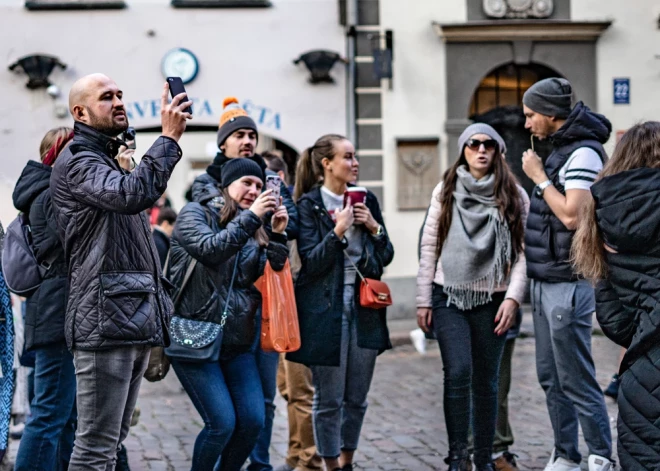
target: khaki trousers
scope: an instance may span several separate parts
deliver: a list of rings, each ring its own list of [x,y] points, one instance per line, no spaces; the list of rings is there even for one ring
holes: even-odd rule
[[[312,417],[312,402],[314,393],[311,370],[303,364],[286,361],[283,354],[279,363],[277,378],[277,386],[280,393],[287,403],[287,407],[289,426],[289,448],[286,462],[290,467],[303,471],[314,471],[323,469],[323,463],[317,452],[314,440]]]

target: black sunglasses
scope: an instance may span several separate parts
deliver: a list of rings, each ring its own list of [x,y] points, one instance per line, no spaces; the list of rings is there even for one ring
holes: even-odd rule
[[[466,147],[470,148],[471,150],[475,151],[479,150],[480,146],[483,144],[486,150],[492,150],[498,148],[498,144],[496,140],[492,139],[488,139],[483,141],[476,139],[469,139],[466,144]]]

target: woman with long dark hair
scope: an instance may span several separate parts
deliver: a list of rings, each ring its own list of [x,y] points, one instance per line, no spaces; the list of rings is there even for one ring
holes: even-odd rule
[[[34,397],[31,404],[31,418],[27,423],[22,437],[16,459],[15,469],[21,471],[66,469],[71,455],[76,424],[75,417],[76,381],[72,354],[66,346],[64,330],[67,282],[67,266],[62,244],[57,233],[49,185],[52,169],[58,157],[73,139],[73,129],[66,127],[58,127],[47,132],[41,142],[39,150],[41,161],[29,160],[13,192],[14,207],[27,215],[30,225],[35,257],[40,264],[49,267],[40,286],[26,299],[25,340],[25,350],[35,352]]]
[[[274,270],[282,270],[288,257],[285,231],[288,221],[287,211],[269,190],[262,193],[264,174],[259,165],[248,159],[232,159],[223,166],[221,190],[214,186],[213,192],[195,191],[199,200],[187,204],[177,217],[171,245],[171,278],[176,287],[182,285],[192,258],[198,260],[175,308],[176,317],[222,325],[222,334],[216,337],[215,345],[220,344],[220,354],[196,361],[171,355],[173,368],[204,422],[204,427],[196,439],[193,456],[192,471],[213,471],[219,458],[219,471],[239,471],[253,449],[264,423],[264,397],[255,355],[257,311],[261,303],[261,296],[253,284],[263,273],[267,259]],[[272,213],[269,231],[265,227],[265,218]]]
[[[498,371],[507,331],[515,320],[517,311],[523,300],[527,283],[523,241],[524,228],[530,200],[517,183],[504,158],[506,149],[503,139],[493,128],[478,122],[470,126],[463,132],[458,141],[459,159],[446,173],[443,180],[434,190],[422,237],[420,266],[417,278],[417,324],[425,331],[434,330],[439,343],[444,367],[444,410],[449,439],[449,455],[446,461],[451,471],[464,471],[468,469],[468,436],[471,419],[474,436],[474,461],[477,471],[492,471],[492,447],[496,424]]]
[[[658,301],[660,294],[660,122],[651,121],[633,126],[624,134],[591,190],[593,197],[584,207],[572,247],[573,260],[579,273],[588,279],[599,281],[596,291],[596,314],[603,331],[613,341],[627,349],[620,366],[618,402],[619,409],[618,428],[618,451],[621,467],[627,471],[657,470],[660,462],[660,427],[658,423],[660,396],[660,308]]]
[[[312,408],[314,431],[318,453],[324,460],[328,471],[349,471],[353,469],[353,460],[367,407],[367,396],[371,383],[377,355],[391,346],[385,318],[385,309],[370,309],[360,305],[359,290],[361,277],[380,279],[386,266],[393,260],[394,251],[386,231],[377,198],[372,192],[366,191],[364,203],[344,204],[344,196],[357,178],[359,165],[353,144],[343,136],[331,134],[320,137],[314,145],[303,152],[297,166],[295,191],[300,219],[298,247],[302,266],[296,282],[296,295],[302,342],[301,350],[287,355],[287,359],[311,366],[315,391]]]

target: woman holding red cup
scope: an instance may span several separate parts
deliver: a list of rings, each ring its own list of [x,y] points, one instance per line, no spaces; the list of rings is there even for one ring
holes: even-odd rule
[[[314,432],[318,453],[324,460],[328,471],[353,471],[353,459],[367,407],[367,399],[377,355],[391,346],[385,318],[385,309],[371,309],[360,306],[358,269],[365,278],[380,279],[386,266],[393,260],[394,251],[386,231],[377,197],[370,191],[353,185],[357,178],[359,165],[353,144],[342,135],[324,135],[302,154],[297,167],[294,197],[297,201],[300,219],[298,247],[302,266],[295,285],[302,343],[301,350],[287,355],[287,359],[311,366],[315,391],[312,408]]]

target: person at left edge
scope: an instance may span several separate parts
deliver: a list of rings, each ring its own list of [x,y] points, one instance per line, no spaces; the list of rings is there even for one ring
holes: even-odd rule
[[[57,160],[50,181],[50,186],[59,236],[63,243],[68,267],[68,300],[65,318],[65,336],[69,349],[73,352],[77,386],[78,427],[68,471],[104,471],[114,469],[118,449],[128,432],[142,377],[148,362],[150,347],[169,344],[167,327],[173,308],[168,294],[148,222],[144,213],[165,191],[169,177],[183,154],[177,143],[192,116],[182,111],[192,104],[180,93],[168,105],[168,84],[163,85],[161,101],[162,133],[132,172],[125,170],[115,158],[121,144],[115,137],[128,128],[128,119],[122,99],[123,93],[113,80],[101,73],[82,77],[72,86],[69,97],[69,108],[75,122],[73,141]]]

